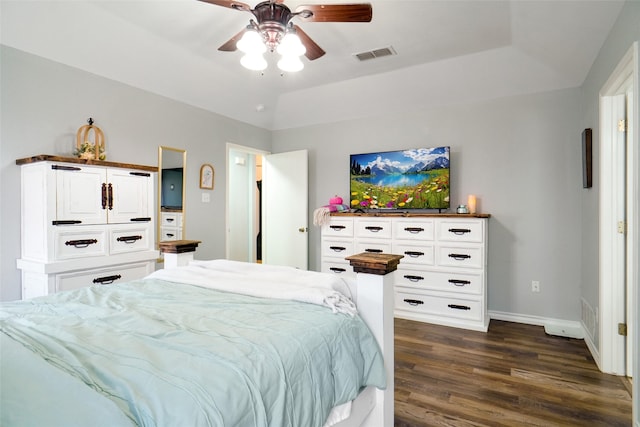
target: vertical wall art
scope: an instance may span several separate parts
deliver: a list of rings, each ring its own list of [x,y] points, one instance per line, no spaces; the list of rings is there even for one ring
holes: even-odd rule
[[[582,133],[582,155],[583,177],[583,188],[592,188],[592,128],[586,128]]]

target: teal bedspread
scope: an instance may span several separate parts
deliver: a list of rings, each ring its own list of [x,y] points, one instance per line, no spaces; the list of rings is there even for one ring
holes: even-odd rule
[[[52,426],[245,426],[304,427],[322,426],[332,407],[353,399],[364,385],[385,386],[383,362],[376,341],[360,317],[333,313],[327,307],[292,301],[260,298],[153,279],[115,285],[90,287],[26,301],[3,303],[0,307],[1,352],[0,383],[0,426]]]

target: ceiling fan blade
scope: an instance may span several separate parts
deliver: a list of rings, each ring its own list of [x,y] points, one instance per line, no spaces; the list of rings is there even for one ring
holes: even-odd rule
[[[370,22],[372,18],[372,8],[371,4],[366,3],[362,4],[340,4],[318,5],[302,5],[296,8],[295,12],[297,16],[308,22]],[[308,12],[312,14],[309,16]]]
[[[250,6],[244,3],[236,1],[228,0],[198,0],[200,1],[220,6],[243,11],[251,12],[252,10]]]
[[[229,40],[219,47],[218,50],[221,51],[232,52],[237,50],[237,46],[236,45],[247,29],[245,28],[238,33]]]
[[[300,39],[301,43],[305,46],[306,50],[305,55],[310,61],[317,59],[324,55],[326,52],[319,46],[298,26],[294,25],[296,32]]]

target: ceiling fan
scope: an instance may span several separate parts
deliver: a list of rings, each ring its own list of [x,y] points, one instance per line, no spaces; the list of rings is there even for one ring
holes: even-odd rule
[[[238,49],[237,43],[242,39],[246,32],[255,31],[261,38],[266,48],[272,51],[276,50],[288,34],[297,34],[302,45],[305,49],[303,54],[310,60],[314,60],[324,55],[325,51],[318,45],[297,25],[293,24],[291,20],[296,17],[306,22],[370,22],[372,18],[372,5],[367,3],[356,4],[300,5],[292,12],[290,8],[283,4],[283,0],[269,0],[259,3],[252,9],[248,4],[231,0],[199,0],[204,2],[233,9],[253,13],[255,20],[251,19],[248,26],[219,47],[219,51],[234,51]]]

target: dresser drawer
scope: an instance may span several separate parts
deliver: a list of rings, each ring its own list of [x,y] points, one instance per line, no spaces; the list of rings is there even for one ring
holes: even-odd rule
[[[165,226],[182,227],[182,213],[178,212],[161,212],[161,226]]]
[[[397,286],[419,289],[460,293],[465,293],[481,295],[484,289],[484,280],[482,274],[473,274],[417,270],[399,267],[396,272],[394,284]]]
[[[182,229],[174,227],[161,227],[161,232],[159,237],[159,241],[169,241],[182,240]]]
[[[146,226],[128,227],[127,226],[119,227],[114,227],[110,229],[110,254],[113,254],[152,250],[153,240],[152,236],[153,232],[150,225]]]
[[[354,245],[353,240],[349,239],[339,240],[341,239],[323,239],[321,243],[321,253],[323,258],[326,257],[339,258],[343,259],[347,256],[354,255]]]
[[[413,244],[400,243],[393,241],[391,253],[405,256],[401,259],[400,263],[405,265],[408,264],[419,266],[433,266],[435,261],[434,250],[434,246],[431,244],[420,244],[418,241]]]
[[[460,267],[482,269],[484,266],[484,252],[482,247],[470,247],[457,246],[439,245],[436,252],[437,256],[436,262],[438,266]]]
[[[484,237],[484,221],[443,220],[438,223],[437,232],[438,241],[455,242],[483,243]]]
[[[369,240],[367,241],[357,241],[355,245],[355,254],[366,252],[369,253],[385,253],[390,254],[392,245],[390,241],[381,241]]]
[[[353,218],[338,218],[332,217],[330,223],[322,227],[322,237],[353,237],[354,233],[353,224]]]
[[[368,219],[358,218],[355,222],[355,235],[359,238],[371,238],[390,239],[391,237],[392,223],[390,219]]]
[[[105,227],[96,227],[74,226],[72,227],[66,227],[55,230],[55,244],[54,251],[55,259],[59,260],[79,258],[95,256],[102,256],[107,255],[108,249],[107,231]]]
[[[407,292],[401,289],[396,291],[395,309],[403,310],[430,315],[438,315],[468,320],[481,320],[483,315],[482,304],[480,300],[473,299],[457,298],[446,296]]]
[[[352,267],[347,260],[342,261],[336,260],[322,260],[321,272],[326,273],[331,273],[345,277],[355,277],[356,273],[354,271]]]
[[[434,240],[434,233],[435,226],[433,220],[420,220],[398,219],[394,221],[393,232],[393,238],[397,240],[409,240],[430,241]]]
[[[126,264],[102,269],[84,270],[80,272],[61,274],[56,275],[56,292],[75,289],[95,285],[106,285],[125,282],[143,278],[152,272],[154,267],[152,262],[141,262],[143,263]]]

